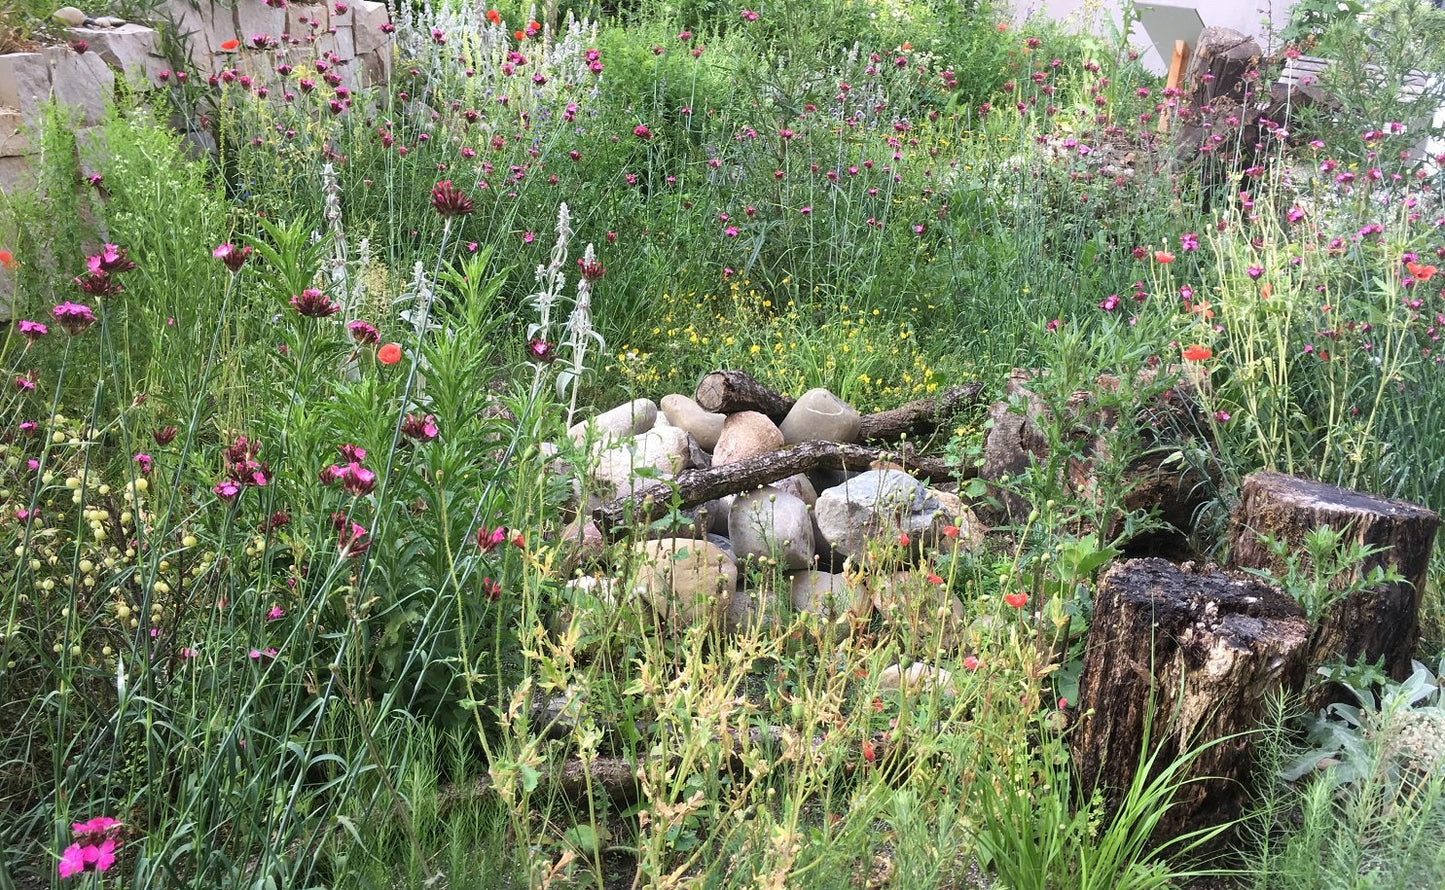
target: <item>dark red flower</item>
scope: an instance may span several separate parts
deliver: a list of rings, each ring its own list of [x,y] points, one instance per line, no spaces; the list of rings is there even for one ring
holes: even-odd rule
[[[438,214],[444,217],[464,216],[472,213],[474,209],[472,200],[459,190],[453,187],[451,180],[437,182],[431,193],[431,204]]]

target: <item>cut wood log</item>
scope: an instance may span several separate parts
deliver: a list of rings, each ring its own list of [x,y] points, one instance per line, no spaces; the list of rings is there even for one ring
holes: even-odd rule
[[[1217,741],[1194,760],[1183,778],[1201,779],[1184,786],[1161,820],[1154,841],[1163,842],[1193,828],[1222,824],[1237,817],[1245,797],[1239,785],[1252,771],[1249,741],[1238,734],[1255,729],[1267,696],[1281,688],[1297,690],[1304,680],[1309,629],[1299,605],[1284,593],[1256,578],[1149,558],[1117,563],[1101,577],[1078,690],[1081,716],[1071,738],[1074,759],[1085,789],[1100,789],[1112,814],[1140,767],[1152,754],[1155,771],[1164,769],[1186,752]]]
[[[906,434],[911,437],[922,437],[933,433],[953,416],[970,407],[980,404],[980,397],[984,388],[981,382],[949,388],[936,397],[917,400],[896,408],[863,416],[861,420],[860,441],[894,441]]]
[[[862,416],[860,441],[895,441],[904,435],[923,436],[932,433],[956,413],[978,404],[984,388],[982,382],[950,387],[937,396],[912,401],[900,407]],[[717,370],[704,376],[697,385],[695,400],[706,411],[729,414],[745,411],[758,411],[777,423],[781,423],[793,406],[794,400],[769,388],[745,372]]]
[[[780,423],[794,404],[794,400],[767,387],[746,372],[733,370],[716,370],[704,376],[696,387],[695,400],[705,411],[728,414],[744,411],[754,411],[764,414],[776,423]]]
[[[1385,669],[1398,680],[1407,677],[1420,635],[1419,609],[1430,554],[1440,521],[1438,514],[1418,505],[1273,472],[1258,472],[1245,479],[1241,499],[1232,514],[1230,541],[1232,566],[1267,570],[1278,578],[1286,573],[1285,562],[1273,554],[1266,540],[1271,537],[1287,542],[1288,552],[1307,562],[1300,568],[1309,569],[1303,537],[1323,525],[1344,532],[1342,543],[1381,548],[1340,582],[1352,583],[1377,567],[1394,568],[1405,580],[1360,591],[1336,602],[1319,615],[1312,632],[1309,660],[1315,666],[1335,659],[1377,661],[1383,658]]]
[[[970,471],[956,470],[941,459],[917,455],[910,447],[890,449],[812,441],[727,464],[681,472],[673,481],[654,484],[628,497],[615,499],[593,511],[593,517],[606,534],[615,534],[627,524],[647,523],[666,515],[675,501],[682,507],[688,507],[816,469],[829,469],[860,472],[879,462],[897,466],[914,475],[935,482],[951,481],[970,475]]]

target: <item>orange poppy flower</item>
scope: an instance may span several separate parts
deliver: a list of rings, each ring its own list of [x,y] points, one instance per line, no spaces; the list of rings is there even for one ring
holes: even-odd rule
[[[220,43],[220,49],[227,52],[230,52],[238,49],[240,45],[240,41],[236,39],[231,39]]]
[[[499,13],[495,8],[487,10],[486,14],[486,18],[488,22],[495,25],[500,23],[501,18]]]
[[[1186,361],[1197,362],[1205,361],[1212,357],[1212,352],[1208,347],[1197,344],[1193,344],[1183,348],[1182,355]]]
[[[524,41],[526,38],[526,34],[522,30],[518,30],[514,32],[514,39],[520,42]]]
[[[7,250],[0,249],[0,268],[7,270],[13,270],[17,264],[12,253]]]
[[[1187,304],[1187,308],[1190,312],[1194,313],[1207,320],[1211,319],[1215,316],[1212,308],[1212,304],[1205,299],[1191,305]]]
[[[1261,298],[1264,300],[1269,300],[1273,293],[1272,284],[1267,282],[1261,286]]]
[[[1407,268],[1416,281],[1423,282],[1429,281],[1438,271],[1436,266],[1432,265],[1423,265],[1412,261],[1407,264]]]
[[[1021,608],[1027,603],[1028,594],[1021,592],[1006,594],[1004,597],[1005,603],[1009,606],[1015,608]]]
[[[389,365],[395,364],[401,360],[402,352],[399,344],[395,343],[389,343],[382,346],[377,353],[377,358],[382,364]]]
[[[1155,250],[1153,256],[1156,262],[1167,265],[1175,259],[1175,255],[1165,250]]]

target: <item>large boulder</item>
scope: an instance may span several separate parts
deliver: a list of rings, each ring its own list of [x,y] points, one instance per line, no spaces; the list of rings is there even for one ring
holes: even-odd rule
[[[792,407],[780,425],[786,444],[791,445],[806,441],[818,440],[839,443],[852,443],[858,439],[861,428],[861,417],[855,409],[825,388],[813,388],[804,393]]]
[[[643,398],[620,405],[573,425],[568,431],[568,435],[574,442],[581,444],[589,438],[605,442],[623,439],[649,431],[655,425],[658,414],[658,407],[652,400]]]
[[[905,472],[893,468],[867,471],[821,493],[814,508],[818,528],[836,553],[858,559],[862,557],[870,540],[907,534],[911,541],[920,545],[935,542],[949,519],[942,505],[923,484]]]
[[[673,632],[679,633],[692,626],[705,623],[720,628],[724,625],[737,586],[738,572],[735,564],[727,554],[711,543],[685,538],[668,538],[638,542],[633,548],[639,563],[635,589],[657,614],[665,620]]]
[[[652,484],[659,478],[671,478],[691,464],[687,433],[675,427],[663,427],[633,436],[599,454],[593,475],[599,481],[612,484],[619,496],[626,496],[635,488],[644,488]]]
[[[851,581],[849,577],[843,574],[810,571],[797,573],[790,580],[790,599],[795,611],[815,616],[824,623],[846,627],[856,618],[864,618],[872,612],[871,597],[866,588]]]
[[[736,462],[751,457],[780,449],[784,444],[784,436],[775,424],[764,414],[752,411],[742,411],[728,416],[722,427],[713,456],[713,465],[718,466]]]
[[[735,497],[729,516],[729,536],[736,554],[743,559],[759,559],[774,558],[785,572],[799,571],[811,567],[814,555],[813,524],[808,507],[801,499],[768,486]]]
[[[727,415],[706,411],[688,396],[673,393],[665,396],[660,401],[661,410],[669,423],[687,431],[704,451],[711,452],[715,449]]]

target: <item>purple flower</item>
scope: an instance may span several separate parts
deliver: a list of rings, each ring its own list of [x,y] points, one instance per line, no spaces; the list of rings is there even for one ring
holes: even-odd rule
[[[231,501],[238,497],[242,487],[237,483],[228,479],[217,483],[213,488],[213,492],[222,500]]]
[[[137,453],[133,458],[138,467],[140,472],[144,475],[150,473],[153,465],[153,460],[150,455],[143,453]]]
[[[1182,251],[1195,251],[1200,247],[1196,233],[1186,233],[1180,236],[1180,246]]]
[[[439,430],[434,420],[434,416],[430,414],[423,417],[412,414],[408,414],[402,423],[401,432],[409,438],[422,442],[429,442],[435,440],[439,434]]]
[[[328,317],[337,313],[340,307],[318,289],[308,288],[300,295],[291,296],[290,304],[299,314],[306,317],[319,318]]]
[[[136,264],[127,257],[125,249],[112,244],[104,244],[100,254],[87,257],[87,268],[91,274],[114,274],[126,272],[137,268]]]
[[[224,243],[213,249],[213,257],[222,261],[232,273],[237,273],[245,264],[252,252],[252,248],[248,246],[236,246],[229,243]]]
[[[1115,310],[1120,303],[1120,299],[1117,294],[1111,294],[1099,303],[1099,307],[1105,311],[1111,312]]]
[[[378,344],[380,340],[378,329],[366,322],[357,320],[348,323],[347,328],[353,340],[358,344],[367,345]]]
[[[28,320],[19,320],[16,324],[21,335],[31,342],[35,342],[48,333],[48,328],[45,324]]]
[[[52,308],[52,315],[61,326],[71,335],[77,335],[83,332],[96,321],[95,317],[91,308],[85,305],[72,303],[67,301]]]
[[[555,359],[555,348],[550,342],[540,338],[534,338],[527,343],[528,356],[534,361],[545,364],[550,363]]]
[[[1253,280],[1257,280],[1264,274],[1264,270],[1260,267],[1256,265],[1252,265],[1247,268],[1247,275]]]

